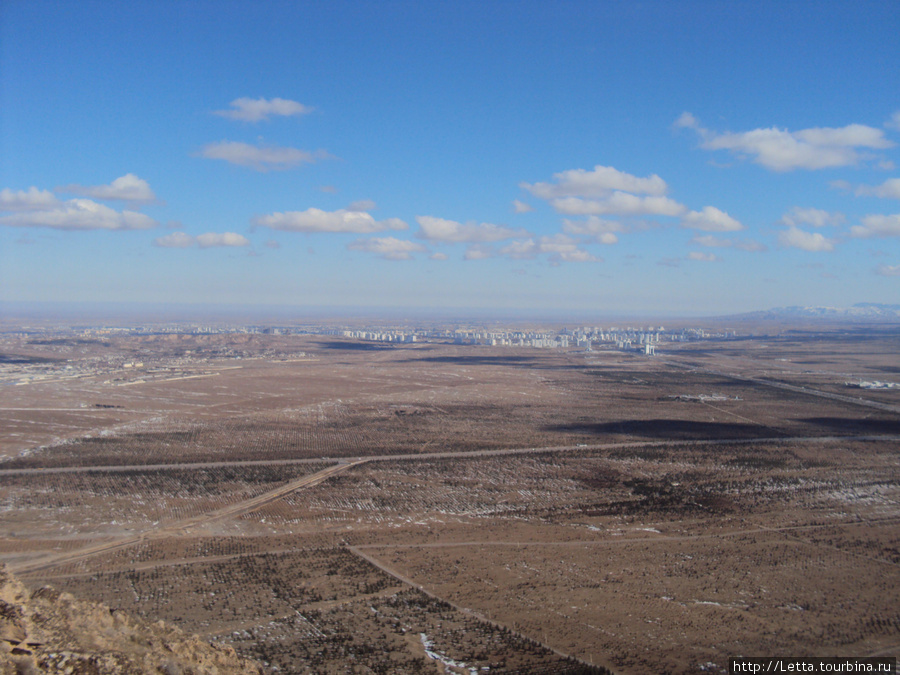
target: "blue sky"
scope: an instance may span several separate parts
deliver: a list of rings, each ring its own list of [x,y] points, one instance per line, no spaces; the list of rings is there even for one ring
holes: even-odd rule
[[[5,0],[0,15],[0,301],[236,304],[505,311],[710,315],[794,305],[846,306],[858,302],[900,303],[900,5],[896,2],[166,2],[56,2]]]

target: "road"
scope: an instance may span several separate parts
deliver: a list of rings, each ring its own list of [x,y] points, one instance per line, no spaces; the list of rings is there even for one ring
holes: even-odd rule
[[[602,548],[632,545],[638,543],[652,545],[663,543],[674,543],[772,533],[782,533],[789,537],[792,533],[824,528],[821,523],[772,527],[761,526],[720,532],[669,535],[648,532],[642,529],[629,530],[614,538],[574,539],[561,541],[547,540],[512,541],[491,539],[486,540],[361,544],[346,547],[375,565],[378,559],[362,554],[367,551],[414,549],[468,548],[475,547],[500,548],[551,547],[569,548],[590,547]],[[278,555],[298,552],[301,547],[284,547],[255,551],[172,559],[156,560],[128,565],[128,570],[143,571],[160,568],[222,562],[264,555]],[[80,571],[55,574],[41,574],[41,580],[62,579],[93,576],[96,572]],[[900,563],[858,554],[832,546],[828,546],[844,554],[859,557],[882,564],[898,567]],[[893,523],[900,520],[900,516],[889,516],[881,518],[868,520],[869,524]],[[397,580],[402,577],[398,574],[392,574]],[[381,564],[376,564],[380,569],[386,570]],[[407,581],[410,585],[417,586],[415,582]]]
[[[648,441],[634,441],[598,444],[584,444],[540,447],[495,449],[471,451],[455,451],[343,457],[327,457],[269,460],[245,460],[164,464],[81,466],[19,469],[0,469],[0,478],[7,476],[105,472],[129,472],[224,468],[231,467],[269,466],[307,464],[330,462],[353,464],[361,462],[374,462],[468,458],[561,452],[626,449],[631,448],[699,446],[737,444],[797,443],[827,443],[839,441],[872,441],[893,442],[900,441],[900,435],[866,435],[830,436],[814,436],[713,439]]]
[[[143,531],[135,534],[64,553],[47,555],[37,559],[8,564],[13,573],[28,573],[58,566],[146,541],[184,534],[191,529],[248,513],[298,490],[314,486],[359,464],[389,461],[407,461],[500,456],[593,450],[610,450],[628,448],[702,446],[729,444],[800,443],[826,443],[838,441],[866,441],[899,442],[900,435],[883,436],[861,436],[785,437],[742,439],[710,439],[677,441],[627,442],[604,444],[487,450],[468,452],[449,452],[358,457],[353,459],[335,460],[335,464],[313,474],[301,477],[259,495],[214,511],[191,517],[163,527]],[[24,469],[0,471],[0,475],[42,475],[48,473],[82,473],[86,471],[128,471],[145,470],[152,467],[127,465],[106,467],[72,467],[53,469]],[[201,463],[177,465],[152,465],[159,469],[209,468],[279,464],[295,464],[328,461],[324,458],[315,459]]]
[[[697,371],[745,382],[833,400],[857,406],[872,408],[893,413],[900,414],[900,407],[863,398],[842,395],[802,386],[793,385],[773,380],[745,376],[721,371],[697,365],[691,365],[667,360],[666,364],[680,369]]]
[[[286,483],[274,489],[240,502],[203,514],[182,520],[164,527],[148,530],[111,541],[93,545],[73,551],[59,554],[53,554],[36,559],[7,565],[13,573],[26,573],[59,566],[96,555],[109,552],[147,541],[185,534],[192,528],[208,525],[219,520],[236,517],[248,513],[277,500],[292,492],[316,485],[367,460],[358,460],[353,462],[337,464],[318,472]]]

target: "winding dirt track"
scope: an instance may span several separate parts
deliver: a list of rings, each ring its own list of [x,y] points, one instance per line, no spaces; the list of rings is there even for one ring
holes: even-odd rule
[[[52,555],[8,566],[15,573],[26,573],[54,567],[99,554],[116,550],[142,542],[187,533],[190,529],[208,525],[216,521],[245,514],[277,500],[292,492],[319,484],[331,477],[366,461],[362,459],[353,462],[337,464],[318,472],[286,483],[274,489],[246,500],[232,504],[217,510],[189,518],[167,526],[146,531],[112,541],[89,546],[72,552]]]
[[[51,568],[146,541],[186,534],[191,529],[208,525],[217,521],[246,514],[283,497],[292,492],[317,485],[334,476],[360,464],[383,461],[402,461],[501,456],[555,452],[651,447],[673,447],[693,445],[749,444],[772,443],[824,443],[838,441],[900,441],[900,435],[881,436],[852,436],[786,437],[744,439],[718,439],[650,442],[643,441],[606,444],[487,450],[468,452],[450,452],[359,457],[351,460],[344,460],[316,473],[296,479],[257,496],[159,528],[148,530],[115,540],[92,545],[75,551],[49,555],[36,559],[7,565],[13,573],[23,574]],[[0,471],[0,475],[32,474],[95,471],[132,471],[148,467],[123,466],[113,467],[8,470]],[[276,460],[271,462],[263,461],[226,462],[185,465],[160,465],[159,469],[191,468],[271,464],[306,463],[310,460]]]

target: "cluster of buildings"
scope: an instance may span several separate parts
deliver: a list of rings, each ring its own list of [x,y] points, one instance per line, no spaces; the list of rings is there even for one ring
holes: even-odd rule
[[[865,381],[861,380],[858,382],[846,382],[845,385],[849,387],[868,389],[887,389],[900,388],[900,384],[891,382],[875,381]]]
[[[663,327],[639,329],[631,328],[624,329],[614,328],[606,329],[594,327],[583,327],[574,329],[565,328],[559,331],[548,332],[498,331],[491,332],[460,330],[455,331],[455,343],[460,344],[475,344],[493,346],[512,346],[546,348],[568,348],[572,347],[591,350],[594,345],[600,343],[615,343],[617,348],[623,350],[639,350],[649,354],[654,353],[656,346],[662,339],[670,339]]]
[[[360,340],[402,343],[429,341],[451,342],[462,345],[476,345],[498,347],[521,347],[551,349],[564,349],[575,348],[590,351],[596,346],[607,345],[622,351],[638,352],[647,355],[654,355],[661,342],[683,342],[714,338],[728,338],[736,336],[733,332],[712,333],[700,328],[688,328],[677,331],[667,331],[663,326],[612,328],[583,326],[572,329],[568,328],[553,331],[468,328],[362,329],[328,329],[325,333]]]
[[[393,342],[404,343],[412,343],[417,341],[417,334],[413,332],[396,331],[392,330],[383,332],[379,331],[361,330],[341,330],[340,335],[344,337],[373,341]]]
[[[68,351],[72,345],[95,343],[115,336],[176,334],[187,335],[241,334],[292,335],[329,335],[358,340],[404,344],[423,342],[431,342],[498,347],[520,347],[544,349],[577,349],[589,351],[599,347],[654,356],[661,343],[733,338],[736,334],[730,331],[712,332],[702,328],[684,328],[669,332],[663,326],[627,327],[612,327],[582,326],[557,330],[468,327],[436,322],[432,324],[389,326],[380,325],[360,326],[311,324],[307,325],[263,325],[168,323],[121,326],[112,325],[20,328],[4,332],[11,337],[38,338],[33,344],[52,336],[47,345],[50,350]],[[240,347],[218,344],[205,346],[195,355],[191,349],[178,351],[182,359],[193,362],[202,357],[223,357],[240,358],[248,355]],[[133,370],[139,369],[144,365],[130,359],[124,362],[111,363],[108,353],[94,358],[106,358],[103,366]],[[895,385],[876,382],[856,385],[865,388],[883,388]],[[267,356],[278,357],[278,346]]]

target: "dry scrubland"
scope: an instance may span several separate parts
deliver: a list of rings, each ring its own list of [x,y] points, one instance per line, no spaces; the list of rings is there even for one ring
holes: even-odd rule
[[[260,661],[272,672],[491,673],[724,672],[730,655],[896,655],[900,649],[900,390],[864,391],[843,386],[851,378],[897,380],[900,356],[897,330],[790,332],[778,337],[678,345],[651,359],[609,351],[582,352],[422,344],[391,347],[312,336],[165,336],[50,345],[7,342],[1,350],[17,359],[64,358],[83,363],[110,353],[179,368],[150,374],[109,366],[0,390],[0,551],[0,558],[33,588],[44,584],[154,620],[161,618]]]

